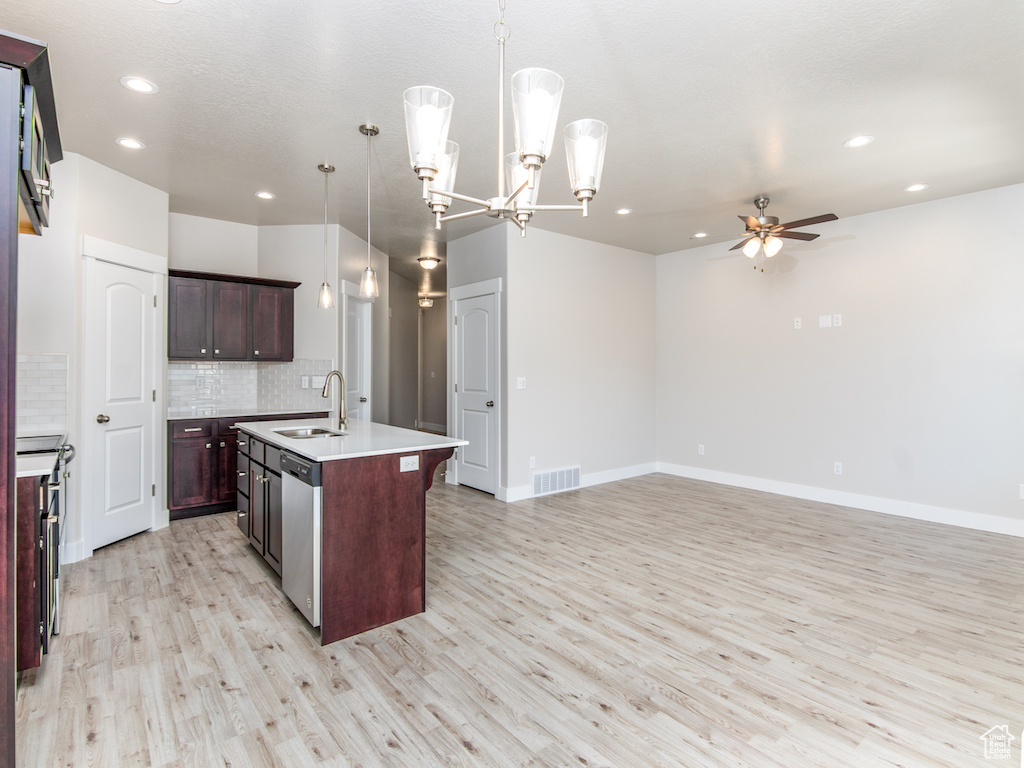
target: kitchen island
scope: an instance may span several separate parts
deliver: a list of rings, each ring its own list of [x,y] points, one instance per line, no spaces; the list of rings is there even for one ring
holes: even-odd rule
[[[359,420],[350,420],[344,434],[298,438],[281,435],[281,430],[330,428],[329,419],[320,420],[241,422],[236,426],[249,437],[246,447],[251,453],[239,459],[239,524],[255,525],[257,494],[274,487],[274,477],[284,478],[284,502],[278,490],[279,525],[277,535],[284,541],[276,550],[277,565],[286,593],[297,572],[311,572],[313,585],[304,600],[292,588],[289,596],[314,627],[319,619],[322,645],[425,611],[425,492],[431,486],[435,469],[466,441]],[[281,469],[282,461],[291,468],[298,464],[311,467],[317,493],[310,487],[308,511],[289,501],[288,484],[299,487],[299,481]],[[243,508],[242,480],[248,483],[251,511]],[[265,547],[268,552],[276,533],[268,526]],[[296,534],[308,525],[313,539]],[[250,542],[259,549],[258,542],[250,535]],[[266,506],[272,516],[273,501]]]

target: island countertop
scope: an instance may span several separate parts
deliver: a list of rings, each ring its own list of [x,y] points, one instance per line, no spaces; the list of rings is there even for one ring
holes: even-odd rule
[[[241,421],[236,424],[240,429],[263,441],[313,461],[322,462],[388,454],[450,448],[468,445],[468,441],[356,419],[349,420],[345,435],[309,438],[289,438],[277,433],[278,429],[318,427],[330,428],[330,419],[306,419],[299,422],[290,420],[251,422]]]

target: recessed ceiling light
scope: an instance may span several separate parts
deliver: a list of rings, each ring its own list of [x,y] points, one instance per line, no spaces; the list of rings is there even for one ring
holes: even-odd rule
[[[875,137],[868,135],[859,135],[861,136],[856,136],[849,139],[844,142],[844,147],[851,148],[857,148],[865,146],[874,142]]]
[[[144,149],[146,145],[139,140],[127,137],[120,137],[115,140],[120,146],[131,149]]]
[[[135,92],[145,94],[153,94],[159,91],[159,87],[154,83],[141,77],[131,76],[125,76],[120,78],[119,82],[126,88]]]
[[[692,238],[703,238],[707,237],[707,233],[705,232],[698,232],[693,234]]]
[[[930,184],[924,183],[916,183],[908,186],[904,188],[904,191],[909,192],[917,192],[922,191],[928,188]]]
[[[261,199],[268,200],[275,199],[276,195],[268,191],[260,191],[256,193],[255,192],[255,196]]]
[[[628,208],[620,208],[615,211],[616,214],[621,215],[627,215],[631,213],[632,213],[632,209]]]

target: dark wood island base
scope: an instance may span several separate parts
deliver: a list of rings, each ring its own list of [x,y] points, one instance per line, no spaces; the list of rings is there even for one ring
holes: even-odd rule
[[[325,645],[422,612],[425,608],[425,494],[432,484],[434,472],[439,464],[453,455],[453,447],[400,454],[404,456],[419,455],[419,470],[401,472],[396,454],[324,462],[322,466],[322,543],[321,644]]]

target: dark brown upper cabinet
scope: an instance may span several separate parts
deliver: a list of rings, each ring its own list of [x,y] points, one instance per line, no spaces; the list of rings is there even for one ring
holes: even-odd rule
[[[170,270],[168,281],[168,358],[172,360],[215,360],[238,361],[253,360],[292,361],[294,345],[294,290],[300,283],[226,275]]]

